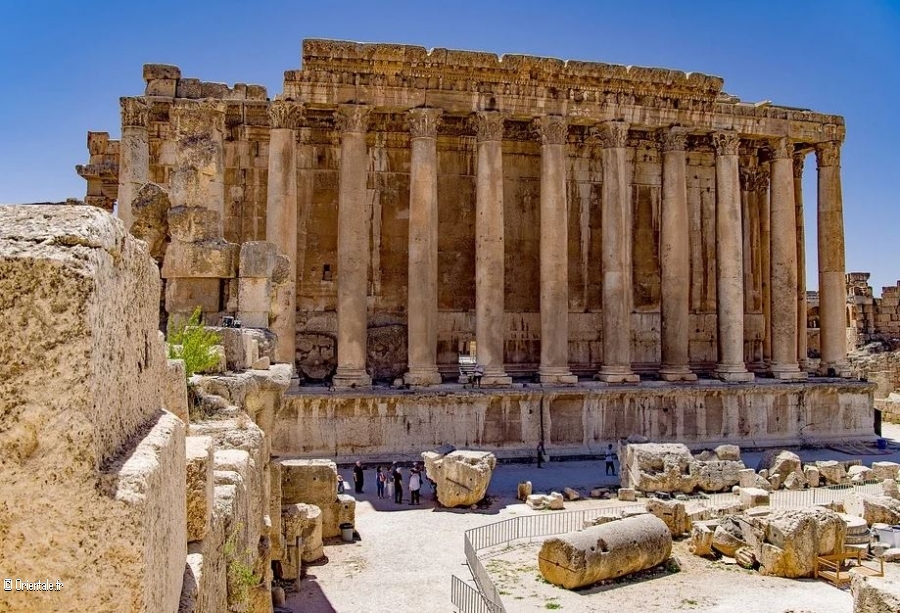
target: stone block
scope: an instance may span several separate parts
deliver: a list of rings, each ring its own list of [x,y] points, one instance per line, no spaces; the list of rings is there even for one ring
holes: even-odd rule
[[[165,379],[162,386],[163,402],[166,409],[180,418],[186,424],[190,422],[185,365],[184,361],[180,359],[168,359],[165,374]]]
[[[525,501],[528,497],[532,495],[532,483],[528,481],[518,483],[517,492],[517,499],[521,501]]]
[[[874,479],[874,474],[871,468],[864,466],[850,466],[847,473],[850,478],[852,483],[862,483]]]
[[[805,488],[807,484],[805,476],[802,472],[791,472],[784,478],[783,487],[788,490],[800,490]]]
[[[893,525],[900,524],[900,500],[887,496],[879,496],[857,493],[852,493],[844,498],[844,507],[847,514],[863,517],[870,526],[876,523],[881,523]]]
[[[846,479],[846,469],[843,463],[835,461],[816,461],[815,465],[818,469],[821,477],[827,485],[836,485],[843,484]]]
[[[713,538],[714,532],[710,525],[705,523],[694,523],[691,529],[689,550],[694,554],[700,556],[712,556],[712,551]]]
[[[741,503],[744,507],[749,508],[760,506],[768,506],[770,503],[770,495],[768,491],[757,488],[749,487],[742,487],[739,492]]]
[[[173,79],[154,79],[146,82],[145,95],[150,96],[174,98],[176,94],[177,85],[177,81]]]
[[[885,479],[882,483],[883,492],[885,496],[890,497],[896,499],[900,499],[900,489],[897,484],[896,480],[892,479]]]
[[[562,494],[558,492],[551,492],[547,497],[547,507],[551,510],[564,510],[564,502],[565,500]]]
[[[770,449],[764,453],[757,467],[757,471],[767,469],[770,478],[773,475],[779,475],[782,481],[792,472],[802,473],[802,464],[799,456],[795,453],[786,450]]]
[[[282,504],[287,505],[301,503],[314,504],[323,510],[337,500],[337,472],[336,465],[333,461],[325,460],[281,460],[282,488]]]
[[[264,241],[249,241],[241,244],[239,266],[239,277],[244,278],[271,278],[276,265],[277,257],[277,248],[275,244]]]
[[[887,479],[892,479],[896,481],[900,475],[900,464],[893,462],[873,462],[871,466],[874,478],[883,481]]]
[[[427,477],[437,483],[438,500],[444,507],[471,506],[480,501],[486,494],[496,463],[496,457],[490,452],[458,450],[445,455],[432,452],[425,452],[421,455],[425,461]]]
[[[176,80],[181,78],[181,72],[179,67],[173,65],[161,64],[143,64],[143,79],[146,81],[161,79],[165,79]]]
[[[201,98],[205,98],[224,99],[227,95],[229,91],[228,85],[223,83],[207,82],[201,82]]]
[[[200,436],[189,436],[186,440],[186,493],[187,537],[188,542],[199,541],[207,536],[212,518],[214,498],[213,451],[213,442],[210,437]]]
[[[183,78],[178,80],[176,88],[176,97],[180,98],[197,99],[201,97],[201,83],[199,79],[193,78]]]
[[[577,490],[567,487],[563,491],[564,497],[565,495],[566,500],[573,501],[578,500],[582,497]]]
[[[740,448],[736,445],[721,445],[715,448],[715,454],[719,460],[741,461],[741,455]]]
[[[327,538],[341,535],[340,524],[349,523],[355,525],[355,519],[356,499],[347,494],[338,494],[336,501],[321,507],[322,511],[323,536]]]
[[[690,466],[696,462],[687,447],[682,444],[665,444],[643,443],[626,445],[621,471],[623,487],[631,488],[645,492],[676,492],[691,493],[697,488],[697,476],[691,474]]]
[[[268,311],[240,311],[239,309],[238,314],[242,322],[245,327],[260,328],[268,328],[270,319]]]
[[[816,466],[812,465],[805,465],[803,468],[804,475],[807,481],[808,487],[819,487],[821,483],[821,476],[819,470]]]
[[[265,278],[241,278],[239,281],[239,295],[238,299],[239,309],[243,325],[248,325],[244,313],[261,312],[267,315],[270,309],[271,301],[271,283],[269,279]]]
[[[680,536],[691,529],[691,524],[686,512],[684,503],[676,500],[663,500],[652,498],[647,500],[646,505],[647,511],[660,519],[665,523],[673,537]]]
[[[268,511],[271,524],[271,528],[269,533],[271,544],[271,559],[280,561],[285,554],[285,546],[284,537],[281,520],[282,511],[281,468],[281,463],[277,462],[270,462],[270,488],[269,507]]]
[[[900,611],[900,583],[889,577],[866,577],[859,575],[854,575],[851,582],[851,590],[854,604],[853,613],[882,613]]]
[[[203,313],[214,313],[219,311],[221,298],[220,293],[221,281],[215,278],[173,278],[166,281],[165,301],[166,309],[170,314],[178,313],[189,316],[198,306]]]
[[[239,246],[233,243],[210,241],[199,243],[187,243],[179,241],[173,241],[167,248],[161,273],[162,277],[166,279],[177,277],[186,278],[230,278],[235,277],[237,270],[237,258],[239,251]]]
[[[270,360],[267,356],[263,356],[265,357],[260,358],[253,363],[250,368],[254,370],[268,370],[271,365]]]
[[[267,100],[267,90],[265,86],[252,84],[248,84],[246,98],[249,100]]]
[[[758,521],[759,529],[764,536],[765,542],[755,548],[756,557],[760,564],[760,574],[791,578],[812,577],[817,557],[843,551],[846,525],[837,513],[820,507],[811,507],[804,509],[777,510]]]
[[[220,212],[203,207],[179,206],[170,209],[167,216],[169,233],[173,240],[185,243],[200,243],[222,239],[222,220]]]
[[[525,501],[527,505],[533,509],[538,510],[542,510],[547,508],[549,503],[547,496],[540,494],[532,494],[527,496]]]

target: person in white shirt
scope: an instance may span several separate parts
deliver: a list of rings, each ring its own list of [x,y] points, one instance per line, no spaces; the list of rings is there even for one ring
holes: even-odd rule
[[[409,479],[410,501],[409,505],[420,504],[420,495],[421,479],[418,470],[412,469],[410,475]]]
[[[613,450],[612,444],[609,444],[605,456],[605,463],[606,475],[616,475],[615,465],[614,462],[615,454]]]

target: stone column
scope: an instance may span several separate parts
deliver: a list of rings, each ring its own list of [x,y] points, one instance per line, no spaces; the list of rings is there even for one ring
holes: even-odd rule
[[[568,264],[566,181],[565,161],[566,155],[567,121],[562,116],[554,115],[540,117],[539,129],[542,141],[540,197],[540,296],[541,322],[541,362],[538,375],[542,384],[575,384],[577,379],[568,368]]]
[[[149,107],[143,98],[129,97],[121,97],[120,101],[122,128],[120,143],[119,172],[119,179],[117,197],[117,216],[129,231],[133,221],[132,202],[141,186],[149,181],[149,143],[147,127]]]
[[[842,192],[840,172],[840,142],[832,141],[816,145],[816,155],[818,170],[818,248],[820,335],[821,351],[820,374],[843,377],[851,376],[847,357],[845,315],[846,295],[844,235],[842,205]]]
[[[744,302],[743,293],[743,244],[740,203],[740,187],[738,159],[739,135],[732,132],[713,133],[713,141],[716,148],[716,193],[717,199],[716,214],[717,310],[719,356],[715,375],[725,381],[752,381],[755,376],[747,371],[743,357],[744,334],[743,327]]]
[[[797,348],[799,368],[806,370],[808,353],[807,312],[808,308],[806,292],[805,225],[802,189],[802,181],[805,153],[797,152],[793,156],[794,196],[796,211],[797,242],[798,316],[798,341]]]
[[[338,388],[371,386],[371,377],[366,373],[367,313],[367,291],[369,256],[369,217],[366,205],[366,195],[368,160],[366,145],[366,134],[369,108],[363,105],[348,104],[339,106],[336,116],[337,127],[341,134],[341,156],[339,189],[337,274],[338,366],[332,384]]]
[[[437,182],[437,152],[436,141],[438,124],[442,111],[434,108],[418,108],[409,112],[411,148],[409,222],[408,300],[408,371],[403,378],[407,385],[422,386],[441,384],[441,377],[436,366],[437,348],[438,286],[438,205]]]
[[[661,132],[662,163],[663,171],[660,240],[661,290],[661,344],[662,354],[660,378],[666,381],[697,381],[697,376],[689,370],[689,337],[690,329],[689,310],[690,264],[689,237],[690,232],[687,196],[685,147],[686,137],[684,129],[675,127]]]
[[[775,298],[770,302],[771,324],[771,359],[770,372],[774,378],[792,380],[805,378],[806,373],[800,371],[797,359],[797,301],[792,298],[797,295],[797,249],[796,216],[792,155],[793,143],[785,137],[771,143],[772,158],[770,162],[770,261],[771,295]]]
[[[626,168],[626,142],[629,126],[621,122],[605,122],[599,128],[598,135],[601,141],[603,174],[601,218],[602,232],[602,312],[603,330],[602,335],[603,363],[596,379],[610,383],[628,383],[639,382],[639,377],[631,370],[631,316],[632,294],[632,268],[630,259],[632,234],[628,179]]]
[[[296,154],[296,133],[301,117],[301,107],[292,102],[277,99],[269,106],[270,134],[268,157],[268,169],[266,215],[266,240],[275,245],[279,253],[286,256],[289,261],[287,280],[279,287],[279,292],[284,292],[284,310],[272,324],[273,330],[279,337],[274,356],[278,362],[295,364],[296,328],[297,233],[298,204]]]
[[[476,321],[477,361],[485,370],[481,386],[502,386],[511,384],[511,379],[504,371],[504,340],[505,334],[504,299],[504,215],[502,155],[503,117],[499,112],[479,112],[476,117],[477,161],[476,192]]]

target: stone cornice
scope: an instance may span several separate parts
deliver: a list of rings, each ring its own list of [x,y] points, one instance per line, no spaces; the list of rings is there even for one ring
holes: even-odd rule
[[[368,124],[368,117],[371,110],[370,106],[355,104],[341,104],[335,112],[335,124],[339,132],[344,133],[366,133]]]
[[[733,132],[717,132],[712,135],[712,140],[718,155],[738,155],[740,144],[740,138],[738,134]]]
[[[494,111],[487,111],[485,112],[478,112],[475,117],[476,138],[478,142],[495,141],[500,141],[503,137],[504,117],[501,113]]]
[[[147,127],[149,106],[143,97],[120,97],[121,118],[123,127]]]
[[[820,143],[816,145],[815,151],[818,167],[840,166],[840,143],[835,141]]]
[[[603,148],[622,148],[626,146],[628,136],[629,124],[617,121],[611,121],[609,122],[604,122],[596,126],[596,130],[595,134]]]
[[[563,145],[567,143],[568,126],[566,118],[558,115],[545,115],[538,119],[535,124],[543,145]]]
[[[268,115],[271,129],[279,129],[283,128],[290,129],[297,129],[301,127],[303,110],[301,105],[290,101],[280,100],[275,100],[270,105],[268,109]]]
[[[407,119],[411,138],[436,138],[442,113],[442,109],[432,108],[417,108],[409,111]]]

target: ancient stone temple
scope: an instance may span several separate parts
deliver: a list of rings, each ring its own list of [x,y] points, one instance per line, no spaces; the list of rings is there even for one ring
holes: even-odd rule
[[[399,379],[420,390],[458,376],[460,355],[475,351],[485,387],[509,388],[513,377],[566,387],[587,376],[612,385],[655,379],[678,383],[713,379],[748,384],[759,376],[796,383],[779,391],[796,410],[807,376],[804,199],[816,205],[821,360],[816,374],[848,377],[845,335],[845,276],[840,157],[845,128],[842,117],[764,103],[750,104],[724,93],[722,78],[679,71],[397,45],[305,40],[300,69],[285,71],[283,93],[270,100],[262,86],[216,84],[183,77],[175,66],[146,65],[144,95],[122,98],[122,137],[117,143],[103,133],[90,133],[91,163],[79,169],[97,201],[116,197],[119,217],[128,225],[154,223],[142,188],[148,181],[162,186],[181,220],[170,230],[163,269],[166,313],[187,313],[200,304],[208,321],[235,315],[279,334],[278,360],[293,361],[303,381],[331,381],[335,388],[368,388],[373,382]],[[691,430],[698,439],[746,435],[744,419],[722,408],[725,421],[699,426],[690,420],[664,429],[666,437]],[[238,270],[237,249],[256,240],[274,243],[282,260],[254,275]],[[869,431],[868,387],[831,381],[855,399],[846,427],[858,434]],[[642,428],[607,423],[571,435],[576,444]],[[800,178],[812,152],[819,180],[816,198],[803,197]],[[774,436],[796,431],[773,416],[765,427],[748,403],[748,420]],[[530,426],[510,435],[506,412],[498,440],[525,443],[535,436]],[[589,403],[582,398],[571,407],[573,428]],[[693,387],[692,403],[705,403],[704,383]],[[118,168],[105,162],[117,150]]]

